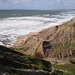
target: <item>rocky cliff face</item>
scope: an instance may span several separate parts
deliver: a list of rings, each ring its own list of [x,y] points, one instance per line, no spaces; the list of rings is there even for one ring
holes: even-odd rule
[[[61,25],[57,26],[55,26],[51,28],[46,29],[38,33],[37,35],[29,36],[25,41],[21,42],[21,45],[20,43],[19,47],[21,51],[21,47],[22,49],[23,47],[22,52],[29,55],[45,57],[56,57],[60,59],[60,58],[64,58],[68,57],[75,56],[75,18],[74,18],[69,21]]]

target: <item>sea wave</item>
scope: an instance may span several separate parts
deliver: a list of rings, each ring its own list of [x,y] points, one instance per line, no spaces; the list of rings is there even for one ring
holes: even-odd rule
[[[20,16],[16,17],[12,17],[6,18],[0,20],[0,36],[1,34],[0,39],[0,44],[3,45],[9,45],[9,46],[14,44],[17,39],[18,36],[26,35],[32,32],[38,32],[49,27],[50,27],[62,24],[64,22],[69,20],[74,17],[75,17],[75,13],[74,15],[75,11],[72,12],[63,12],[59,14],[52,14],[54,15],[47,14],[43,14],[40,16],[34,15],[36,16],[24,16],[18,17]]]

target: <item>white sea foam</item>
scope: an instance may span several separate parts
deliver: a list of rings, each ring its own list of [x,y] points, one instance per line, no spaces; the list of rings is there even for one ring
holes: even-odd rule
[[[0,45],[4,45],[1,41],[0,44]]]
[[[26,35],[32,32],[37,32],[42,30],[46,28],[54,26],[59,25],[64,22],[69,20],[74,17],[75,17],[75,16],[74,12],[75,13],[74,11],[72,15],[72,12],[65,12],[67,13],[62,13],[58,15],[51,15],[47,14],[40,16],[31,16],[17,17],[13,17],[5,18],[1,20],[0,21],[0,44],[3,45],[13,45],[13,44],[17,39],[17,37],[22,35]]]

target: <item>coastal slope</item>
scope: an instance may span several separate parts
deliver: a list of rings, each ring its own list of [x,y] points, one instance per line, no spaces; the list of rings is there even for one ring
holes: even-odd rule
[[[47,61],[34,57],[25,55],[14,50],[14,49],[3,47],[5,46],[0,46],[0,75],[50,75],[49,72],[51,72],[51,63]]]
[[[35,56],[39,57],[38,56],[42,58],[50,58],[52,57],[61,59],[62,58],[74,57],[75,55],[75,18],[71,19],[70,21],[66,22],[61,25],[55,26],[44,30],[35,35],[28,36],[28,39],[27,37],[24,41],[23,39],[18,45],[17,43],[15,47],[17,50],[17,47],[19,51],[25,54]]]

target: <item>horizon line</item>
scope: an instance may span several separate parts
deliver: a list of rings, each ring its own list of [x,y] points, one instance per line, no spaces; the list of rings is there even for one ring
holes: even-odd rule
[[[1,10],[75,10],[75,9],[0,9]]]

